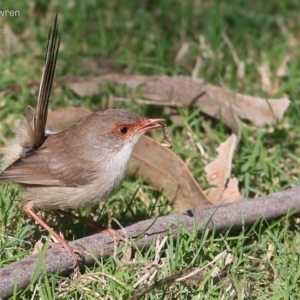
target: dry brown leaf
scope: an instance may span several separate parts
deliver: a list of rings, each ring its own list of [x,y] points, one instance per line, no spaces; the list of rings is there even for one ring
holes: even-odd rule
[[[159,143],[147,136],[143,136],[139,141],[134,150],[129,166],[127,174],[132,175],[136,173],[139,177],[143,178],[149,184],[153,186],[157,189],[167,193],[168,198],[170,202],[178,211],[182,212],[194,208],[209,204],[211,204],[206,196],[199,186],[183,161],[169,149],[160,145]]]
[[[238,182],[236,178],[228,180],[231,174],[231,165],[232,159],[236,145],[237,139],[236,135],[232,134],[225,142],[221,143],[219,147],[217,148],[218,156],[215,160],[205,167],[205,172],[206,172],[209,183],[213,186],[210,190],[208,196],[212,203],[215,204],[238,201],[242,199],[241,198],[238,188]]]
[[[91,78],[91,80],[76,80],[68,82],[67,86],[75,93],[81,97],[88,95],[91,95],[96,94],[100,91],[99,87],[99,83]]]
[[[123,74],[108,74],[95,77],[67,78],[54,81],[54,86],[59,86],[64,85],[68,87],[80,96],[92,95],[100,92],[100,88],[99,84],[103,82],[112,82],[125,85],[135,90],[138,89],[136,96],[139,97],[141,90],[144,98],[136,100],[143,103],[168,106],[173,107],[181,107],[190,106],[199,107],[202,111],[208,115],[222,120],[239,138],[240,136],[240,125],[239,118],[246,119],[259,126],[270,124],[281,120],[290,102],[288,98],[274,99],[265,99],[241,94],[212,85],[204,84],[203,80],[199,79],[181,76],[174,77],[162,76],[122,75]],[[5,89],[1,93],[3,95],[12,91],[18,91],[20,87],[16,85]],[[112,98],[116,101],[125,101],[128,99],[118,98]],[[33,83],[31,88],[37,88],[39,84]]]
[[[91,112],[91,111],[83,108],[71,107],[66,107],[49,112],[47,119],[46,130],[46,132],[51,133],[55,133],[63,131],[69,128],[79,120],[85,116],[93,112]]]
[[[238,178],[230,178],[223,193],[222,198],[222,202],[223,200],[225,204],[226,203],[234,202],[242,200],[239,190],[238,183],[239,183],[237,179]]]
[[[182,160],[167,148],[162,146],[151,138],[146,136],[142,136],[135,148],[131,159],[127,173],[130,176],[135,174],[157,189],[167,193],[170,202],[178,211],[184,211],[198,207],[202,205],[211,204]],[[54,132],[65,130],[81,118],[92,112],[82,108],[68,107],[50,112],[47,121],[47,131]]]
[[[118,84],[123,84],[134,89],[140,89],[143,93],[144,98],[148,100],[144,102],[158,105],[175,106],[183,107],[190,105],[201,108],[202,111],[212,117],[220,118],[239,138],[240,134],[240,129],[239,118],[246,119],[259,126],[273,123],[281,119],[290,102],[288,98],[276,99],[266,99],[244,95],[216,86],[205,84],[204,80],[181,76],[174,77],[160,76],[126,75],[115,74],[108,74],[91,78],[82,78],[70,80],[65,80],[62,82],[76,93],[81,96],[94,94],[100,92],[99,83],[104,82],[114,82]]]
[[[281,120],[284,114],[290,103],[290,100],[286,98],[276,99],[265,99],[241,94],[232,92],[232,91],[209,85],[208,90],[215,99],[217,99],[219,104],[221,103],[220,101],[226,102],[227,100],[225,111],[231,108],[238,117],[248,120],[259,126],[268,125]]]

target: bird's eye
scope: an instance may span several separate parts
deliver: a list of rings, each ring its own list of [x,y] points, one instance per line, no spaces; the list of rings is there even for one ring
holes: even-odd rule
[[[128,127],[122,127],[121,126],[120,131],[122,134],[126,134],[128,130]]]

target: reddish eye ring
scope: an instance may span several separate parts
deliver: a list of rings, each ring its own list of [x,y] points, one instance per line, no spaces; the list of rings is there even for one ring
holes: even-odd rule
[[[128,127],[124,126],[125,127],[122,127],[119,129],[122,134],[126,134],[128,131]]]

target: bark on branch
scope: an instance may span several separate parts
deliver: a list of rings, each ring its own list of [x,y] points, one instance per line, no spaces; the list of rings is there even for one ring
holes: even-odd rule
[[[154,220],[145,220],[126,227],[126,235],[131,238],[141,237],[134,243],[140,248],[149,246],[156,238],[158,234],[162,237],[168,234],[171,228],[174,238],[176,238],[176,233],[179,229],[179,225],[184,227],[192,231],[196,222],[199,236],[206,227],[211,228],[215,227],[218,230],[223,230],[229,228],[239,228],[243,225],[252,225],[258,218],[262,217],[268,220],[280,217],[287,213],[300,212],[300,188],[296,188],[289,190],[250,200],[225,204],[221,206],[212,206],[202,207],[196,210],[192,213],[183,213],[160,217]],[[41,254],[32,255],[10,265],[0,269],[0,298],[6,298],[13,294],[14,289],[18,290],[23,289],[31,282],[33,277],[37,278],[45,274],[52,274],[60,272],[66,274],[72,272],[73,260],[63,248],[51,248],[46,251],[44,256]],[[113,239],[104,234],[96,234],[71,242],[71,246],[84,250],[83,259],[80,266],[92,264],[95,260],[95,257],[104,257],[112,254],[115,247]],[[122,241],[119,246],[123,245]],[[120,233],[124,233],[120,229]]]

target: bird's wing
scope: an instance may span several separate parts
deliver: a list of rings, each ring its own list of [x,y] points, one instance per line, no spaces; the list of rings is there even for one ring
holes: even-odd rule
[[[2,174],[0,174],[0,182],[12,182],[21,183],[27,185],[40,185],[63,186],[81,186],[90,182],[95,178],[97,171],[87,167],[90,165],[86,161],[78,162],[72,165],[65,164],[67,160],[69,162],[68,151],[60,151],[60,155],[53,155],[52,147],[43,146],[38,150],[33,152],[27,156],[20,158],[4,170]],[[47,140],[51,138],[53,136],[49,136]],[[57,152],[57,147],[53,149]]]

